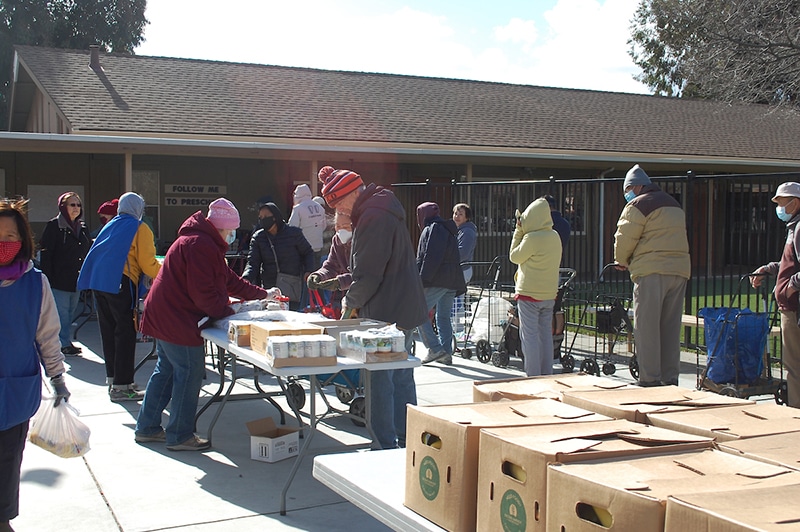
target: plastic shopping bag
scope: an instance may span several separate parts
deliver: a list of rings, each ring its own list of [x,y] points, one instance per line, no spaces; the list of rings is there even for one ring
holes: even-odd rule
[[[54,406],[55,397],[44,397],[38,410],[33,419],[28,437],[30,442],[58,456],[65,458],[84,456],[90,449],[89,443],[90,429],[83,423],[77,419],[78,411],[66,402],[61,402],[58,406]]]

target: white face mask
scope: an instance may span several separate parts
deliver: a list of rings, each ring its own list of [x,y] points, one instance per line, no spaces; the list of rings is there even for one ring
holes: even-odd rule
[[[344,229],[339,229],[336,234],[338,235],[342,243],[345,244],[351,240],[352,236],[352,231],[351,231]]]

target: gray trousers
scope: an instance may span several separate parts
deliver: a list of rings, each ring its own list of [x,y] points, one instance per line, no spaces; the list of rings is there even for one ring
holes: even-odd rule
[[[788,405],[796,408],[800,407],[800,328],[797,323],[798,315],[797,311],[780,311],[781,318],[782,348],[783,363],[786,370],[786,377],[788,392]]]
[[[680,331],[687,280],[681,276],[653,274],[638,278],[634,284],[633,297],[634,321],[634,332],[637,358],[639,366],[639,382],[648,383],[660,381],[667,384],[677,384],[680,371]]]
[[[524,368],[527,376],[551,375],[553,371],[553,344],[552,329],[554,300],[533,302],[524,300],[517,300],[520,339],[524,358]]]

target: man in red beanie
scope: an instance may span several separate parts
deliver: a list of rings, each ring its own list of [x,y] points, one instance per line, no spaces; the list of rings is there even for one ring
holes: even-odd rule
[[[350,216],[353,229],[351,259],[352,283],[343,301],[343,318],[360,316],[394,323],[405,332],[407,352],[411,352],[413,330],[428,318],[422,284],[417,270],[415,256],[402,205],[391,191],[375,184],[365,186],[360,176],[349,170],[338,170],[326,165],[319,171],[318,178],[323,185],[322,196],[331,208]],[[374,448],[385,448],[405,447],[406,431],[406,404],[417,404],[413,368],[372,372],[371,401],[371,425],[378,441],[372,443]]]
[[[96,210],[100,220],[100,226],[89,235],[92,239],[96,238],[99,233],[102,229],[111,219],[117,215],[119,199],[115,198],[105,202]]]

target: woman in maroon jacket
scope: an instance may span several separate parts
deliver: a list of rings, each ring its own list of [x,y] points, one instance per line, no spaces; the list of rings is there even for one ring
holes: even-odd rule
[[[221,197],[210,204],[207,217],[199,211],[188,218],[179,229],[178,238],[172,245],[146,299],[142,322],[142,332],[157,339],[158,362],[148,383],[136,427],[135,441],[139,443],[152,442],[165,442],[169,451],[192,451],[209,449],[211,443],[194,435],[194,420],[205,367],[205,351],[199,323],[204,318],[219,319],[234,313],[229,304],[229,295],[248,300],[267,298],[267,291],[251,284],[235,274],[225,262],[225,253],[234,237],[240,222],[238,211],[228,200]],[[161,425],[162,413],[171,399],[170,419],[165,431]]]

